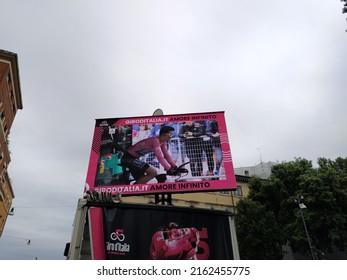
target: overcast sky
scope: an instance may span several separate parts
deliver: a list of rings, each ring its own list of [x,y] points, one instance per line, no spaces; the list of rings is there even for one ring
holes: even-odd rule
[[[18,54],[22,95],[24,110],[18,111],[10,136],[11,161],[9,171],[15,195],[13,203],[16,213],[8,218],[3,235],[0,239],[0,259],[63,259],[64,244],[71,240],[73,219],[78,199],[82,196],[96,118],[149,116],[159,107],[167,114],[225,111],[226,120],[234,167],[250,166],[263,161],[290,161],[299,156],[316,163],[318,157],[330,158],[347,157],[347,84],[346,80],[347,58],[347,23],[341,11],[343,6],[339,0],[242,1],[230,0],[127,1],[105,0],[44,1],[2,0],[0,6],[0,48]],[[32,243],[26,246],[28,238]]]

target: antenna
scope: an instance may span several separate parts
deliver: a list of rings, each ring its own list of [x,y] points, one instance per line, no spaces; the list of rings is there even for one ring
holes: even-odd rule
[[[261,148],[257,148],[258,150],[260,159],[260,163],[262,163],[261,150],[260,152]]]

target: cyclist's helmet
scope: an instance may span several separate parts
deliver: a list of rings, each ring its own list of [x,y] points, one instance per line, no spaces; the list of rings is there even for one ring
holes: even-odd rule
[[[179,225],[178,224],[174,222],[170,222],[165,228],[165,230],[170,230],[175,228],[179,228]]]

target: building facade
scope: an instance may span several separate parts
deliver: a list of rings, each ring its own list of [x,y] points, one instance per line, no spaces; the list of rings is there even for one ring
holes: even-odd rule
[[[267,179],[270,177],[271,173],[271,167],[279,163],[268,161],[270,162],[260,162],[259,164],[252,166],[242,167],[234,168],[235,174],[239,175],[250,176],[256,176],[261,178],[262,179]]]
[[[18,61],[17,54],[8,51],[0,50],[0,127],[1,125],[0,134],[0,237],[1,237],[8,216],[12,214],[11,209],[12,201],[15,196],[12,187],[10,178],[7,171],[9,164],[11,160],[9,146],[9,142],[8,138],[10,133],[10,130],[18,109],[23,109],[21,94],[19,74]]]

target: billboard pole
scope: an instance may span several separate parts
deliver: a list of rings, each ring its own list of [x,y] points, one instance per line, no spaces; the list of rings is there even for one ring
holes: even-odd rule
[[[166,201],[167,205],[172,205],[172,197],[170,193],[166,195],[164,194],[166,193],[161,193],[163,194],[155,194],[155,204],[157,204],[161,203],[164,206]],[[159,108],[154,111],[153,116],[160,116],[164,115],[163,110]]]
[[[239,248],[237,238],[236,229],[235,225],[234,218],[230,216],[229,218],[229,222],[231,238],[232,243],[233,257],[234,260],[240,260]]]

